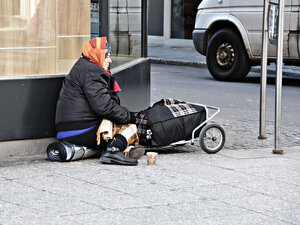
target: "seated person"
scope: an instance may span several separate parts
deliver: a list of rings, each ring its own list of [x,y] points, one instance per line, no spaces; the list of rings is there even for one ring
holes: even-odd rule
[[[129,148],[132,144],[137,148],[138,139],[135,113],[120,105],[120,100],[117,94],[121,90],[115,79],[108,69],[111,62],[111,48],[107,41],[106,37],[99,37],[90,40],[82,46],[82,56],[75,64],[65,79],[62,86],[57,104],[55,122],[58,140],[96,149],[105,149],[101,156],[100,161],[103,163],[113,163],[125,165],[137,165],[137,159],[126,157],[122,152],[126,149],[132,151],[139,151],[135,148]],[[108,121],[113,129],[113,135],[111,140],[104,140],[101,134],[102,121]]]

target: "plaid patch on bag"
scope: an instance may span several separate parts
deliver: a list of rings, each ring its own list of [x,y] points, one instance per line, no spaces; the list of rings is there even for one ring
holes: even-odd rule
[[[167,99],[163,99],[164,103],[164,105],[170,105],[175,104],[184,103],[186,102],[175,99],[171,98],[165,98]]]
[[[197,113],[197,111],[191,104],[187,104],[186,102],[170,98],[166,98],[168,99],[164,99],[164,105],[170,110],[174,117],[184,116],[187,115],[195,113]]]

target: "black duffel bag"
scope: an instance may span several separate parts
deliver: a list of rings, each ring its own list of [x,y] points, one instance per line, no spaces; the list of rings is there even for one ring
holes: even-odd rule
[[[147,109],[142,111],[137,114],[137,127],[141,145],[150,146],[150,147],[165,146],[178,141],[183,140],[190,140],[192,137],[192,133],[195,128],[201,123],[206,120],[206,109],[202,106],[196,105],[173,99],[162,99]],[[196,133],[195,137],[199,136],[200,128]]]

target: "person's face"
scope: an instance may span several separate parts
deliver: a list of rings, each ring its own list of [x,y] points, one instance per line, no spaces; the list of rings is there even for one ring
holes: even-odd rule
[[[109,53],[105,59],[103,64],[103,68],[106,70],[110,69],[109,68],[110,63],[112,63],[111,57],[111,53]]]

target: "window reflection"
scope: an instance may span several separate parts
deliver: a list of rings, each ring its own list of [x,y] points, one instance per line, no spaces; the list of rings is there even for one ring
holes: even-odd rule
[[[79,56],[81,51],[79,46],[90,38],[90,1],[73,0],[0,0],[0,77],[11,76],[64,73],[70,69],[72,64],[76,61]]]
[[[120,65],[141,56],[141,26],[142,16],[141,1],[123,0],[115,0],[110,2],[110,41],[112,48],[113,58],[113,62],[112,67]]]
[[[172,0],[172,14],[171,33],[171,37],[173,38],[188,39],[192,39],[192,32],[194,28],[194,24],[198,6],[202,0]]]

